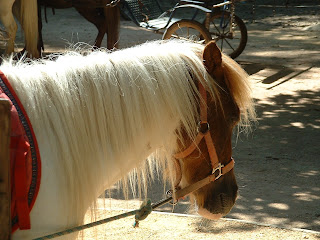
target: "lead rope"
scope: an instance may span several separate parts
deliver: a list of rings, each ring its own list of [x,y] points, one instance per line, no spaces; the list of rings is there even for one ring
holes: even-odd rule
[[[150,199],[145,200],[141,205],[139,209],[131,211],[121,214],[107,218],[94,222],[87,224],[75,227],[65,230],[48,235],[41,237],[33,239],[34,240],[40,240],[51,239],[62,236],[79,231],[83,230],[100,225],[124,218],[130,216],[135,215],[135,220],[134,227],[139,227],[139,221],[144,220],[152,211],[153,210],[173,200],[172,196],[162,200],[156,203],[152,204]]]

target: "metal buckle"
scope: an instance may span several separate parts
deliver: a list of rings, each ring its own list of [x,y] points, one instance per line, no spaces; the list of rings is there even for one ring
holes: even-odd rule
[[[222,173],[222,169],[224,166],[223,164],[219,163],[218,162],[218,166],[212,170],[212,175],[216,176],[215,177],[215,180],[219,179],[223,174]],[[217,175],[216,172],[218,171],[219,171]]]
[[[197,129],[198,133],[202,133],[204,135],[210,131],[210,126],[208,122],[204,122],[200,121],[198,123]],[[202,124],[206,124],[205,128],[204,129],[200,126],[202,126]]]

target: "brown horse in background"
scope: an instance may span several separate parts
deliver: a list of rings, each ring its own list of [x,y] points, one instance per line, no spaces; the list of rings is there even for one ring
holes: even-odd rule
[[[96,26],[98,30],[98,34],[96,38],[94,47],[95,46],[100,48],[105,34],[107,34],[107,48],[110,49],[114,48],[118,46],[120,23],[120,10],[118,6],[112,4],[111,0],[61,0],[38,0],[39,31],[39,47],[43,49],[42,31],[42,27],[41,6],[44,6],[45,11],[47,7],[54,9],[64,9],[73,7],[87,20],[92,23]]]

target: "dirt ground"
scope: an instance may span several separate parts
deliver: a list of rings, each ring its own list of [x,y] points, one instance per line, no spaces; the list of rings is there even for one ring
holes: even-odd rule
[[[257,5],[253,8],[253,0],[237,4],[236,14],[245,20],[248,31],[248,43],[243,53],[236,59],[249,74],[253,87],[253,93],[257,106],[258,122],[248,136],[244,134],[235,135],[233,145],[234,157],[236,161],[236,171],[240,195],[234,208],[225,218],[218,221],[207,221],[194,215],[189,216],[152,213],[138,230],[132,228],[133,217],[103,226],[99,231],[99,239],[163,239],[168,237],[175,239],[320,239],[320,162],[318,158],[320,141],[320,1],[289,1],[289,6],[285,8],[285,0],[273,5],[275,1],[256,1]],[[62,51],[70,45],[79,42],[93,44],[97,31],[94,26],[87,22],[73,10],[56,10],[56,15],[48,14],[49,22],[44,24],[43,34],[46,52]],[[132,22],[121,20],[120,49],[150,40],[162,38],[161,36],[137,27]],[[112,201],[108,199],[106,205],[113,210],[103,212],[107,215],[112,215],[125,209],[135,209],[140,205],[138,200],[124,201],[122,195],[117,190],[111,190]],[[154,202],[163,198],[163,187],[159,180],[150,185],[149,196]],[[184,200],[173,212],[183,214],[194,214],[191,207]],[[17,43],[18,47],[23,46],[22,38],[19,34]],[[171,212],[171,206],[164,206],[160,211]],[[84,233],[87,239],[95,239],[90,233]]]

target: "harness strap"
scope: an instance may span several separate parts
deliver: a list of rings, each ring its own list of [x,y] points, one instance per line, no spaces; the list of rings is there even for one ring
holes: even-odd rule
[[[31,228],[30,217],[29,212],[30,212],[28,204],[28,196],[27,169],[26,161],[27,155],[30,150],[30,146],[28,142],[24,139],[22,135],[20,135],[18,145],[15,161],[14,177],[15,183],[16,204],[18,217],[19,221],[19,228],[22,230]]]
[[[188,156],[199,147],[197,146],[199,145],[201,141],[204,136],[205,135],[200,132],[196,137],[193,142],[189,145],[190,146],[183,151],[175,154],[174,153],[174,158],[179,159],[180,159],[184,158]]]
[[[195,191],[216,180],[231,170],[234,166],[235,162],[232,157],[231,160],[226,166],[222,165],[219,161],[213,141],[210,132],[210,127],[207,120],[208,119],[207,98],[207,92],[202,83],[199,80],[199,92],[201,97],[200,102],[200,120],[198,128],[198,134],[194,140],[184,151],[174,154],[174,162],[176,169],[176,175],[175,186],[178,190],[174,192],[175,199],[178,200]],[[181,167],[179,160],[184,158],[188,156],[194,152],[198,147],[204,137],[208,150],[212,168],[213,168],[212,174],[205,178],[180,190],[178,186],[182,178],[182,174]],[[202,129],[202,124],[206,124],[205,129]]]
[[[205,138],[212,166],[213,167],[215,167],[219,161],[218,162],[218,157],[216,153],[215,147],[209,130],[209,125],[207,119],[207,92],[202,83],[200,81],[199,84],[199,92],[201,97],[200,102],[200,120],[198,128],[199,132],[195,139],[194,140],[190,145],[190,146],[183,151],[175,154],[174,156],[176,159],[180,159],[184,158],[188,156],[194,151],[198,148],[198,146],[203,138]],[[205,132],[201,132],[201,124],[206,124],[207,128]]]
[[[201,180],[182,189],[180,189],[174,192],[175,199],[178,200],[201,188],[210,183],[213,182],[228,172],[232,169],[233,169],[235,163],[234,159],[230,159],[232,160],[225,166],[221,167],[219,171],[218,175],[214,174],[216,171],[212,172],[214,173],[205,178]],[[213,170],[218,170],[219,168],[217,168]]]

